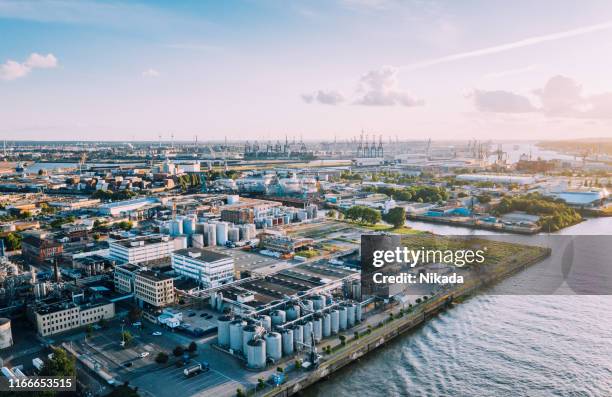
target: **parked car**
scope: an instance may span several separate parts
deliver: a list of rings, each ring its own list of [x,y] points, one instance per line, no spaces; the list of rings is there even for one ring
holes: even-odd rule
[[[140,355],[141,358],[144,358],[148,356],[149,354],[149,352],[142,352]]]
[[[156,331],[151,334],[154,336],[161,336],[162,334],[162,332]]]
[[[202,313],[201,312],[200,317],[207,317],[207,314],[206,313]]]
[[[188,317],[193,317],[197,314],[193,312],[192,312],[188,314]]]

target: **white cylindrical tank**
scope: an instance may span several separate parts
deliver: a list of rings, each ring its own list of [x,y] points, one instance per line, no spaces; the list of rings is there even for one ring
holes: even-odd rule
[[[246,325],[243,329],[243,335],[242,344],[244,351],[245,355],[247,355],[246,347],[248,342],[252,340],[254,337],[256,333],[256,326],[252,324],[248,324],[250,325]]]
[[[221,246],[225,246],[228,239],[228,224],[225,222],[218,222],[216,225],[216,236],[217,244]]]
[[[286,309],[286,319],[287,321],[291,321],[295,320],[300,317],[300,307],[297,305],[293,305]]]
[[[306,307],[308,310],[313,311],[314,309],[314,305],[312,300],[306,299],[308,300],[304,300],[303,303]]]
[[[261,320],[262,324],[266,331],[271,331],[272,322],[271,321],[271,317],[267,315],[262,315],[258,317]]]
[[[217,321],[218,325],[218,345],[224,347],[228,347],[230,343],[230,327],[231,317],[227,316],[220,316]]]
[[[294,325],[292,329],[293,332],[294,348],[296,351],[300,351],[303,349],[303,345],[300,343],[303,343],[303,329],[302,325]]]
[[[202,234],[196,233],[191,235],[191,243],[192,247],[197,248],[203,248],[204,246],[204,235]]]
[[[11,320],[8,318],[0,318],[0,349],[3,349],[12,346],[13,342],[11,326]]]
[[[281,335],[282,337],[282,349],[283,355],[288,356],[292,354],[293,354],[294,348],[293,335],[293,331],[289,329],[283,331]]]
[[[351,303],[347,307],[347,328],[352,328],[355,324],[355,305]]]
[[[325,306],[325,297],[321,295],[316,295],[312,297],[313,306],[314,310],[322,310]]]
[[[230,348],[236,353],[242,351],[242,330],[245,325],[246,327],[246,322],[241,320],[235,320],[230,323]]]
[[[339,330],[339,311],[334,309],[330,312],[331,320],[331,334],[334,335],[338,334]]]
[[[273,326],[282,324],[286,322],[286,315],[285,311],[281,310],[274,310],[271,314],[271,321]]]
[[[309,346],[311,345],[312,337],[312,333],[313,327],[312,322],[309,321],[304,324],[303,329],[303,343]]]
[[[239,229],[235,227],[229,227],[228,230],[228,237],[229,241],[234,242],[239,242],[240,240],[240,236]]]
[[[170,223],[170,234],[173,236],[177,236],[183,234],[183,220],[180,218],[179,218],[172,220]]]
[[[331,336],[331,314],[326,312],[323,316],[322,329],[322,334],[323,338],[326,338]]]
[[[217,309],[216,308],[216,306],[217,292],[212,292],[210,296],[210,305],[213,310]]]
[[[347,329],[347,308],[343,306],[342,305],[339,309],[339,328],[342,332],[343,331]]]
[[[175,250],[184,249],[188,247],[188,239],[186,235],[179,235],[174,238],[174,248]]]
[[[360,303],[356,303],[355,315],[355,319],[357,323],[361,322],[362,318],[362,307]]]
[[[247,362],[247,367],[254,369],[261,369],[265,368],[266,362],[266,344],[265,340],[259,339],[256,339],[248,341],[246,350]]]
[[[282,355],[282,346],[281,335],[276,332],[272,332],[265,335],[266,347],[266,355],[270,358],[276,362],[281,359]]]
[[[316,344],[320,342],[322,338],[322,318],[320,317],[315,317],[312,322],[313,324],[313,332]]]

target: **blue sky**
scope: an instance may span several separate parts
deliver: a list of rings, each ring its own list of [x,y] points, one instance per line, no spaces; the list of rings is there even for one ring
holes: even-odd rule
[[[146,2],[42,0],[0,0],[0,134],[7,139],[157,139],[158,135],[180,139],[272,139],[286,135],[314,139],[346,139],[367,132],[408,139],[562,138],[612,135],[612,4],[608,1],[428,1],[424,0],[228,1],[164,1]]]

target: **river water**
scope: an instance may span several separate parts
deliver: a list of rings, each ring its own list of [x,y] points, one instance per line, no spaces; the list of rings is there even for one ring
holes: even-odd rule
[[[504,295],[524,274],[519,273],[489,290],[487,294],[478,295],[442,313],[414,331],[398,338],[394,342],[347,367],[326,381],[318,383],[304,392],[305,396],[489,396],[612,396],[612,295]],[[596,218],[566,229],[559,233],[567,235],[595,235],[610,234],[612,230],[612,218]],[[491,232],[409,221],[411,227],[441,234],[459,235],[472,234],[491,234]],[[537,272],[539,265],[522,273]]]

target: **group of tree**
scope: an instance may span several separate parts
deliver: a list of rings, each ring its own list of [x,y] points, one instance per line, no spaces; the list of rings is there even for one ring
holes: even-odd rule
[[[358,222],[368,224],[376,224],[382,220],[381,213],[377,210],[364,206],[353,206],[346,211],[345,218]]]
[[[363,189],[372,192],[385,194],[396,200],[401,201],[424,202],[438,202],[447,200],[449,196],[447,190],[442,187],[423,185],[419,185],[415,186],[411,186],[402,188],[369,186]]]
[[[75,216],[71,215],[70,216],[62,217],[56,219],[51,222],[50,225],[53,228],[57,228],[61,227],[61,225],[74,222],[76,220]]]
[[[384,221],[390,224],[395,228],[399,228],[405,224],[406,214],[405,208],[401,207],[394,207],[385,214],[382,217]]]
[[[502,215],[514,211],[523,211],[529,214],[536,215],[540,217],[538,224],[546,231],[556,231],[579,222],[582,220],[582,216],[572,208],[567,205],[564,200],[551,198],[537,193],[527,193],[529,194],[512,197],[503,197],[499,204],[494,207],[492,211],[494,215]]]
[[[19,250],[21,249],[21,245],[22,237],[21,235],[17,233],[11,232],[1,239],[5,240],[4,241],[6,251],[12,251]]]
[[[178,179],[178,183],[181,187],[182,190],[186,190],[189,188],[198,187],[196,186],[201,186],[202,182],[202,180],[199,173],[190,173],[188,174],[184,174],[179,176]]]
[[[129,190],[112,191],[108,190],[102,190],[98,189],[91,196],[91,198],[99,199],[102,201],[111,201],[125,200],[130,199],[138,195],[136,192]]]
[[[352,173],[350,171],[346,171],[341,173],[340,178],[344,180],[355,181],[360,181],[363,179],[361,175]]]

